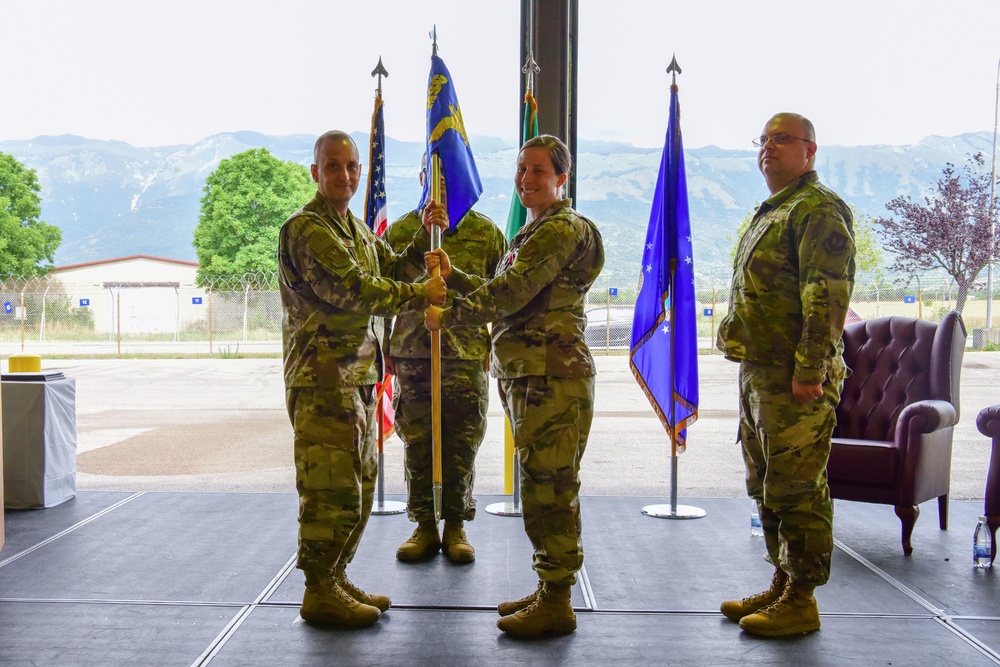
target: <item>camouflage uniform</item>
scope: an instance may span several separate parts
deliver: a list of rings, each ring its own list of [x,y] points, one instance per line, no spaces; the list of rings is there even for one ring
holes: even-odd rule
[[[738,244],[728,313],[719,327],[717,346],[730,359],[740,361],[740,438],[747,470],[747,492],[758,504],[770,560],[798,581],[811,586],[823,585],[829,577],[832,548],[832,508],[826,473],[836,409],[846,371],[841,337],[853,287],[855,267],[852,216],[847,206],[836,194],[818,182],[816,171],[810,171],[762,204]],[[792,380],[807,384],[823,384],[823,395],[812,403],[795,403],[791,393]]]
[[[281,296],[285,312],[283,331],[286,402],[294,430],[294,452],[297,490],[300,498],[298,567],[308,574],[324,574],[352,560],[371,511],[377,467],[375,452],[374,385],[382,376],[382,351],[372,315],[390,317],[410,302],[426,306],[424,286],[399,283],[379,276],[392,271],[396,262],[422,257],[419,240],[400,257],[351,213],[342,218],[318,195],[290,217],[280,229],[278,257]],[[421,227],[424,245],[430,239]]]
[[[469,521],[475,517],[473,490],[475,458],[485,433],[489,388],[485,367],[490,345],[489,333],[485,326],[449,329],[441,331],[442,425],[442,517],[445,521]],[[394,358],[399,389],[395,413],[397,431],[405,444],[405,467],[408,490],[407,514],[412,521],[433,521],[431,404],[430,335],[423,323],[424,307],[414,304],[397,315],[391,334],[389,352]],[[507,246],[505,236],[488,217],[471,210],[455,228],[443,233],[441,244],[453,265],[478,278],[491,277]],[[421,211],[413,211],[388,226],[383,238],[399,252],[410,242],[421,225]],[[397,262],[395,275],[398,279],[412,282],[425,275],[424,261]],[[449,287],[463,294],[472,287],[459,279],[449,280]]]
[[[542,581],[558,585],[572,585],[583,562],[578,473],[592,423],[595,365],[584,340],[584,298],[605,264],[603,242],[597,226],[574,211],[564,199],[518,231],[493,280],[462,298],[455,299],[451,308],[441,312],[441,327],[492,323],[491,373],[499,379],[501,399],[512,426],[522,482],[522,506],[525,530],[534,548],[534,568]]]

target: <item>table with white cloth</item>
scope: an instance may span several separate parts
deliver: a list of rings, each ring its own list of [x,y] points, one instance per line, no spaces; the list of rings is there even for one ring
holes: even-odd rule
[[[3,505],[8,509],[42,508],[57,505],[75,496],[77,440],[75,399],[76,389],[74,378],[47,379],[36,381],[22,379],[8,380],[9,376],[4,376],[0,397],[2,402],[3,462]]]

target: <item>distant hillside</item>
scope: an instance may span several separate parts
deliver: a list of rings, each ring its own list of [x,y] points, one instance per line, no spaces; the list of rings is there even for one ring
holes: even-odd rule
[[[197,224],[204,181],[222,159],[250,148],[265,147],[279,158],[310,165],[313,135],[269,136],[249,131],[215,135],[192,145],[137,148],[118,141],[97,141],[69,135],[0,143],[0,149],[37,171],[42,189],[42,219],[63,229],[63,242],[56,255],[57,266],[135,254],[194,260],[193,231]],[[638,148],[624,144],[580,141],[578,163],[578,209],[595,220],[604,234],[608,256],[606,277],[628,287],[633,284],[647,223],[661,150]],[[820,147],[816,166],[822,179],[862,213],[876,217],[885,213],[884,203],[903,193],[919,198],[934,184],[946,162],[962,165],[969,153],[992,151],[992,135],[984,132],[949,138],[931,137],[911,146]],[[726,150],[712,146],[685,150],[697,272],[703,278],[727,279],[730,237],[743,216],[767,194],[756,166],[756,151]],[[510,201],[516,148],[491,137],[472,137],[472,144],[485,190],[477,209],[504,226]],[[388,140],[386,151],[390,219],[402,216],[419,200],[418,165],[423,143]],[[354,133],[359,146],[367,145],[366,133]],[[354,200],[354,211],[362,209],[363,191]]]

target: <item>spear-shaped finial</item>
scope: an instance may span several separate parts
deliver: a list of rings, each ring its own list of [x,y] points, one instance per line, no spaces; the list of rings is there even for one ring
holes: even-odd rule
[[[432,30],[429,34],[432,40],[432,56],[437,56],[437,48],[436,27],[435,23]]]
[[[676,75],[682,73],[682,71],[678,64],[676,60],[675,54],[673,54],[671,62],[668,67],[666,71],[672,75],[672,80],[671,85],[676,85]]]
[[[389,74],[384,67],[380,56],[377,66],[371,73],[372,78],[377,76],[377,95],[381,98],[381,81],[383,76],[387,78]]]
[[[540,67],[534,59],[533,54],[529,51],[526,63],[521,70],[526,76],[526,91],[533,93],[535,75],[540,71]]]

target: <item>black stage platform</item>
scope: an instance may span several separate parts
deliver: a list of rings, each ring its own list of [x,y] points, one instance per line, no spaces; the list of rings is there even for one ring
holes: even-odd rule
[[[970,544],[982,503],[951,503],[950,531],[938,530],[935,502],[925,504],[913,538],[914,555],[902,556],[898,522],[891,507],[837,502],[832,582],[817,591],[823,626],[820,632],[792,639],[764,640],[747,635],[717,611],[721,600],[762,590],[770,582],[770,566],[761,560],[763,541],[748,534],[748,500],[680,499],[707,511],[706,518],[667,521],[642,515],[643,505],[665,503],[663,498],[583,497],[585,570],[573,592],[579,630],[567,637],[530,641],[512,640],[496,630],[496,603],[523,596],[536,586],[520,518],[487,515],[485,505],[503,498],[479,497],[480,517],[467,526],[478,560],[467,566],[451,565],[442,555],[427,563],[405,565],[394,560],[395,549],[412,531],[404,514],[373,516],[350,575],[363,588],[391,595],[394,607],[374,627],[351,631],[312,628],[297,617],[304,582],[294,563],[296,500],[295,494],[83,493],[65,504],[44,510],[7,512],[7,542],[0,555],[0,665],[610,665],[979,665],[1000,664],[1000,573],[973,571]]]

